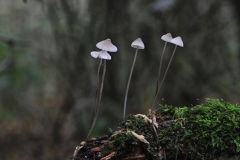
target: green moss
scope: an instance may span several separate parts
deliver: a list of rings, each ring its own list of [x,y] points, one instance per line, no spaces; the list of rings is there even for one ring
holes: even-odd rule
[[[210,159],[214,157],[225,156],[239,155],[240,150],[239,135],[240,131],[239,127],[240,119],[240,107],[224,101],[217,99],[206,99],[206,104],[199,105],[191,108],[184,107],[182,108],[175,108],[171,106],[166,105],[161,107],[158,111],[159,115],[166,116],[166,120],[167,119],[176,121],[167,127],[162,127],[158,129],[159,133],[160,140],[161,146],[164,146],[169,152],[169,157],[173,157],[177,155],[172,156],[172,153],[178,153],[175,151],[179,151],[177,156],[193,157],[196,159],[201,159],[201,157],[206,157]]]
[[[240,154],[240,107],[218,99],[206,99],[206,103],[189,108],[185,107],[180,108],[167,105],[161,106],[156,112],[157,122],[159,126],[157,130],[159,140],[157,140],[152,126],[149,122],[145,122],[142,117],[135,117],[134,115],[130,115],[126,123],[121,125],[118,131],[112,134],[104,150],[104,156],[114,151],[117,154],[112,159],[117,158],[116,159],[128,156],[133,156],[137,154],[144,154],[146,159],[160,159],[159,155],[164,156],[169,160],[174,159],[213,159],[222,156],[228,157],[229,156],[235,156]],[[140,135],[144,135],[149,144],[141,142],[134,137],[129,131],[133,131]],[[158,152],[158,146],[162,149]]]
[[[112,158],[114,160],[117,156],[117,159],[120,159],[126,157],[126,156],[133,157],[137,154],[143,153],[144,152],[144,154],[149,154],[144,151],[147,151],[150,149],[148,144],[143,143],[138,140],[132,135],[130,131],[133,131],[140,135],[143,135],[149,139],[153,139],[152,136],[152,132],[148,130],[152,129],[150,125],[147,123],[141,118],[134,117],[134,115],[130,115],[127,120],[125,124],[121,124],[118,131],[115,132],[117,133],[113,133],[109,139],[108,143],[105,146],[104,155],[110,154],[112,152],[116,152],[116,156]],[[151,154],[148,155],[151,156]]]

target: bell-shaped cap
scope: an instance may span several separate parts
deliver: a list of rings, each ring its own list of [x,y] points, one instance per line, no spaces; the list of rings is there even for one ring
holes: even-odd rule
[[[168,33],[164,35],[160,38],[164,41],[169,42],[173,39],[171,33]]]
[[[144,49],[145,47],[143,42],[141,38],[137,38],[133,43],[132,41],[131,47],[139,49]]]
[[[117,51],[117,47],[111,43],[111,41],[108,37],[108,39],[102,41],[96,44],[96,46],[100,49],[111,52],[116,52]]]
[[[93,51],[90,53],[92,57],[97,58],[98,58],[98,57],[100,53],[100,51]]]
[[[170,43],[172,43],[178,46],[183,47],[184,45],[182,40],[180,36],[179,36],[175,38],[170,41]]]
[[[109,60],[111,60],[111,57],[106,51],[102,50],[103,51],[95,51],[91,52],[91,56],[95,58],[99,58]]]

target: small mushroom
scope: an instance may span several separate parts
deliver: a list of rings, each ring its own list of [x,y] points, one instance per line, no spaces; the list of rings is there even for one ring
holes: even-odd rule
[[[95,51],[91,52],[91,56],[95,58],[106,59],[107,60],[111,60],[111,56],[108,54],[109,53],[103,50],[101,51]]]
[[[168,33],[164,35],[160,38],[164,41],[167,42],[169,42],[173,39],[171,33]]]
[[[97,87],[95,99],[95,105],[93,113],[93,116],[92,125],[87,136],[87,140],[90,137],[96,122],[98,115],[100,102],[101,100],[104,81],[106,70],[106,60],[111,60],[111,56],[109,55],[107,51],[111,52],[115,52],[117,51],[117,47],[111,43],[111,41],[108,37],[108,39],[102,41],[96,44],[98,45],[96,45],[99,49],[103,49],[100,51],[95,51],[91,52],[91,56],[95,58],[100,58],[100,61],[97,73]],[[99,79],[99,73],[101,69],[102,63],[102,59],[104,60],[103,65],[103,73],[101,79],[101,84],[100,84]],[[99,83],[100,85],[99,87]]]
[[[126,110],[127,100],[128,92],[129,88],[132,75],[132,74],[134,67],[138,51],[138,49],[144,49],[145,47],[143,42],[141,38],[137,38],[133,43],[132,41],[131,47],[136,48],[136,50],[132,66],[129,77],[126,90],[124,104],[123,119],[124,123],[125,121]]]
[[[143,42],[141,38],[137,38],[133,43],[132,41],[131,47],[138,49],[144,49],[145,47]]]
[[[172,43],[176,45],[176,48],[178,46],[183,47],[184,45],[182,40],[180,36],[179,36],[175,38],[170,41],[170,43]]]
[[[168,33],[164,35],[160,38],[164,41],[165,41],[164,47],[162,53],[160,60],[159,68],[158,73],[157,80],[156,89],[155,96],[157,96],[157,92],[159,85],[160,81],[160,77],[162,64],[163,56],[168,42],[169,42],[173,39],[171,33]]]
[[[108,39],[102,41],[96,44],[97,48],[102,49],[100,50],[104,50],[110,52],[116,52],[117,51],[117,47],[111,43],[111,41],[108,37]]]
[[[153,109],[154,104],[156,100],[158,94],[164,81],[166,77],[166,75],[168,71],[170,65],[176,50],[177,46],[183,47],[184,45],[182,40],[180,36],[179,36],[175,38],[170,41],[170,43],[174,44],[176,45],[174,49],[173,53],[171,57],[166,70],[164,74],[164,76],[159,87],[158,88],[157,92],[155,96],[152,104],[151,109]]]

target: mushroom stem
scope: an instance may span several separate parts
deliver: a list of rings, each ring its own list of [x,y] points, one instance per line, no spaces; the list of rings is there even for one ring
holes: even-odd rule
[[[123,119],[124,123],[125,122],[126,110],[127,100],[128,92],[129,88],[132,75],[133,70],[135,63],[138,51],[138,49],[137,47],[135,54],[132,66],[129,77],[127,86],[125,96],[124,104]]]
[[[94,108],[93,117],[94,117],[96,113],[97,101],[98,103],[99,90],[100,86],[99,88],[99,74],[101,67],[102,63],[102,59],[100,59],[100,62],[98,67],[97,76],[97,88],[95,98],[95,104]]]
[[[159,70],[158,71],[157,82],[155,96],[157,96],[158,87],[160,82],[160,78],[162,63],[163,57],[167,43],[167,41],[166,41],[164,46],[160,60]]]
[[[101,100],[103,88],[104,81],[106,70],[106,59],[104,59],[103,69],[103,73],[101,82],[100,91],[99,97],[98,106],[99,106]],[[98,114],[98,109],[97,112]]]
[[[87,139],[89,139],[89,137],[90,137],[94,127],[95,126],[99,111],[99,107],[102,95],[102,93],[104,81],[106,70],[106,61],[104,58],[103,71],[101,82],[101,84],[99,90],[100,88],[99,93],[99,95],[97,92],[97,97],[95,101],[96,105],[94,111],[94,117],[92,123],[92,125],[88,134]],[[103,59],[101,59],[100,64],[102,60]],[[98,72],[100,70],[99,68]],[[99,72],[98,73],[99,75]],[[98,79],[99,81],[99,78]],[[98,84],[99,86],[99,83]]]
[[[176,50],[177,46],[177,44],[174,49],[173,53],[171,57],[166,70],[164,76],[158,89],[157,92],[156,96],[155,96],[152,104],[151,109],[153,109],[154,104],[156,100],[158,94],[165,79],[167,73],[172,60]]]

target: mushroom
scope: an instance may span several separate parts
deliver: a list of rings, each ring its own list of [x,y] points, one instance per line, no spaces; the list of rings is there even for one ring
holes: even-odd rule
[[[91,56],[95,58],[100,58],[100,61],[97,73],[97,88],[95,98],[95,105],[93,113],[93,116],[92,125],[88,134],[87,138],[88,140],[92,132],[96,122],[98,116],[99,108],[100,103],[102,95],[103,85],[104,80],[106,71],[106,60],[111,60],[111,56],[109,55],[107,51],[111,52],[115,52],[117,51],[117,47],[111,43],[111,41],[108,37],[108,39],[102,41],[96,44],[96,48],[97,47],[102,50],[100,51],[95,51],[91,52]],[[103,73],[101,79],[101,84],[99,82],[99,74],[102,64],[102,59],[104,60],[103,65]],[[100,84],[100,86],[98,85]]]
[[[144,49],[145,47],[143,42],[141,38],[137,38],[133,43],[132,41],[131,47],[136,48],[136,50],[132,66],[129,77],[126,90],[124,104],[123,119],[124,123],[125,121],[126,110],[127,100],[128,92],[129,88],[132,75],[133,70],[135,63],[138,51],[138,49]]]
[[[100,89],[100,93],[98,99],[98,105],[96,106],[99,106],[101,100],[103,85],[106,69],[106,60],[110,60],[111,58],[111,56],[105,51],[111,52],[115,52],[117,51],[117,47],[111,43],[111,41],[108,37],[108,39],[102,41],[96,44],[96,48],[97,47],[100,49],[102,49],[102,51],[100,51],[100,53],[98,57],[101,59],[104,59],[103,72],[101,84]],[[96,115],[97,113],[98,115],[98,110],[97,111]],[[96,108],[98,109],[98,107]],[[98,80],[99,82],[99,79]],[[99,86],[99,83],[98,84]]]
[[[175,48],[178,46],[183,47],[184,45],[182,40],[180,36],[179,36],[175,38],[170,41],[170,43],[172,43],[176,45]]]
[[[98,67],[97,76],[97,87],[95,101],[95,109],[94,114],[95,114],[97,107],[96,107],[98,102],[99,90],[99,74],[101,67],[102,63],[102,59],[111,60],[111,56],[105,51],[103,50],[101,51],[95,51],[91,52],[91,56],[95,58],[100,58],[100,62]]]
[[[116,52],[117,51],[117,47],[111,43],[111,41],[108,37],[108,39],[102,41],[96,44],[97,48],[99,48],[99,49],[111,52]]]
[[[133,43],[132,41],[131,47],[138,49],[144,49],[145,47],[141,38],[137,38]]]
[[[153,109],[154,104],[156,100],[158,94],[164,81],[170,65],[176,50],[177,46],[183,47],[184,45],[182,40],[180,36],[179,36],[175,38],[170,41],[170,43],[172,43],[176,45],[174,49],[173,53],[171,57],[166,70],[163,78],[159,87],[155,96],[152,104],[151,109]]]
[[[95,58],[106,59],[107,60],[111,60],[111,56],[105,51],[104,50],[100,51],[95,51],[91,52],[91,56]]]
[[[161,71],[163,56],[168,42],[169,42],[173,39],[171,33],[168,33],[164,35],[160,38],[164,41],[165,41],[164,47],[162,53],[160,60],[159,70],[158,71],[157,82],[155,96],[157,96],[157,92],[158,88],[160,82],[159,81]]]

